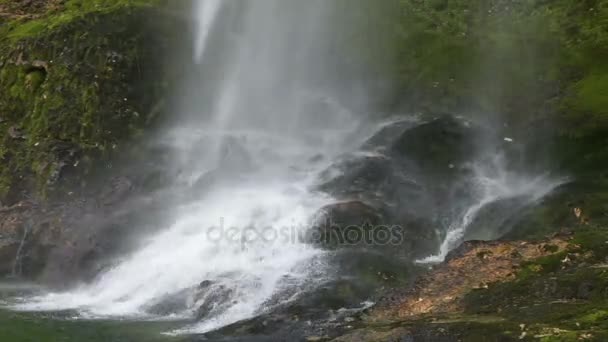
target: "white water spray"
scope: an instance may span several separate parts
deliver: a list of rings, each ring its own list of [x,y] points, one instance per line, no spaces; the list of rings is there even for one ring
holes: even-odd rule
[[[211,69],[203,72],[222,74],[217,85],[200,87],[212,91],[214,100],[202,108],[195,99],[183,106],[197,114],[170,132],[164,139],[174,145],[177,167],[182,170],[182,178],[175,183],[202,186],[193,202],[177,204],[175,222],[163,232],[147,241],[142,248],[102,275],[93,283],[67,293],[50,294],[29,300],[17,308],[25,310],[55,310],[75,309],[87,317],[150,317],[158,305],[175,296],[186,296],[184,306],[174,315],[187,317],[200,316],[202,322],[179,332],[206,332],[262,313],[272,306],[293,299],[299,289],[324,281],[319,257],[323,252],[294,237],[309,229],[311,217],[330,199],[309,190],[315,177],[327,165],[309,161],[321,153],[330,156],[341,151],[343,137],[357,125],[357,120],[333,98],[333,84],[338,83],[327,65],[336,64],[340,57],[329,51],[327,35],[332,31],[326,16],[330,3],[323,0],[260,0],[228,4],[219,0],[199,1],[196,10],[198,33],[195,43],[195,61]],[[207,312],[200,312],[200,306],[205,306]],[[232,23],[221,22],[227,17]]]
[[[435,264],[443,262],[451,251],[458,247],[463,241],[469,228],[483,209],[489,205],[502,200],[516,199],[522,202],[520,207],[525,207],[533,204],[547,195],[557,187],[565,182],[565,179],[553,178],[548,175],[530,176],[515,172],[507,171],[502,155],[498,155],[472,166],[474,185],[473,183],[474,198],[471,204],[461,214],[451,221],[438,253],[417,261],[420,264]],[[499,235],[492,238],[499,238]]]
[[[222,6],[223,0],[201,0],[196,5],[197,17],[196,15],[198,32],[195,43],[194,56],[195,61],[200,63],[204,56],[205,50],[208,44],[208,40]]]
[[[194,46],[194,60],[204,71],[193,87],[209,93],[196,94],[209,103],[196,98],[188,99],[179,110],[193,114],[161,138],[173,146],[176,168],[182,171],[175,185],[178,191],[195,187],[193,200],[175,204],[175,221],[162,232],[148,239],[143,246],[89,284],[65,293],[55,293],[27,299],[16,309],[52,311],[75,309],[85,317],[157,318],[156,309],[176,297],[180,303],[171,313],[173,318],[198,316],[202,321],[174,333],[203,333],[263,313],[298,296],[302,289],[311,288],[323,281],[323,252],[296,238],[308,229],[312,216],[332,199],[310,190],[319,172],[326,169],[333,157],[358,144],[345,140],[359,125],[358,119],[340,101],[353,83],[353,75],[344,83],[333,69],[352,56],[342,56],[332,44],[331,34],[336,24],[330,15],[332,0],[255,0],[249,1],[199,0],[194,12],[198,30]],[[481,167],[478,171],[479,198],[450,228],[438,255],[427,258],[422,262],[439,262],[461,241],[469,225],[486,205],[500,199],[522,196],[533,202],[556,186],[544,178],[530,179],[499,172],[488,173]]]

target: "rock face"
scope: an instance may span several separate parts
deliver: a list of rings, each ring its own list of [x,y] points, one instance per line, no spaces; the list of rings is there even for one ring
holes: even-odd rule
[[[89,280],[113,263],[113,258],[130,250],[140,234],[153,233],[163,226],[166,207],[165,203],[171,195],[167,193],[152,194],[135,185],[127,178],[118,178],[108,181],[107,187],[98,196],[84,197],[76,197],[55,205],[42,202],[21,202],[13,206],[0,209],[0,278],[7,277],[41,281],[53,286],[62,287],[79,280]]]
[[[83,1],[29,0],[1,2],[0,8],[0,202],[8,206],[0,209],[0,277],[11,276],[42,280],[61,285],[75,279],[90,278],[111,262],[111,257],[132,246],[135,232],[131,229],[138,221],[140,229],[155,230],[166,202],[173,194],[155,192],[170,178],[165,171],[170,167],[164,151],[148,143],[146,134],[153,134],[170,98],[168,87],[188,69],[173,52],[176,36],[184,37],[190,24],[178,15],[171,15],[161,0],[89,2]],[[165,63],[171,52],[175,63]]]
[[[325,208],[319,215],[327,223],[321,226],[325,234],[330,226],[333,232],[337,232],[337,227],[360,226],[367,224],[374,226],[400,226],[405,237],[399,242],[400,255],[426,252],[437,243],[435,227],[441,224],[441,212],[445,213],[456,199],[466,196],[466,182],[470,173],[466,165],[474,156],[474,142],[480,135],[479,130],[464,120],[445,115],[419,124],[411,121],[394,122],[384,127],[364,144],[361,152],[347,156],[324,173],[325,181],[318,188],[343,201]],[[465,193],[458,191],[465,187]]]
[[[0,265],[0,275],[4,276],[8,275],[17,277],[24,273],[40,273],[44,265],[44,263],[49,251],[52,247],[52,240],[57,233],[56,228],[52,226],[50,222],[43,219],[41,214],[35,204],[26,202],[21,202],[11,207],[0,209],[0,255],[2,255]],[[41,222],[39,225],[33,222]]]
[[[373,235],[374,229],[381,225],[384,220],[381,214],[374,208],[360,201],[350,201],[329,205],[321,209],[316,219],[315,228],[311,237],[312,243],[322,245],[326,247],[355,246],[359,246],[369,241],[371,247],[371,241],[369,240]]]
[[[163,112],[167,97],[167,87],[177,75],[166,68],[164,58],[172,48],[169,32],[185,25],[179,19],[162,14],[160,1],[125,1],[97,3],[77,2],[81,6],[53,0],[11,1],[0,4],[0,11],[5,21],[0,28],[0,177],[0,199],[11,205],[24,199],[23,194],[35,197],[63,196],[90,183],[94,176],[104,177],[117,153],[126,158],[131,153],[137,154],[137,139],[144,129],[150,130]]]

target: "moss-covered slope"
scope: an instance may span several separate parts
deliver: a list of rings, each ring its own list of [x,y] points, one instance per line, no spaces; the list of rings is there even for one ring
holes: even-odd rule
[[[162,110],[168,82],[163,66],[163,57],[170,48],[171,38],[160,34],[169,24],[169,20],[159,20],[161,2],[154,0],[118,0],[16,1],[0,1],[3,24],[0,28],[0,160],[0,199],[11,201],[19,198],[22,191],[34,192],[45,196],[49,190],[57,190],[59,179],[68,179],[72,189],[88,178],[93,171],[101,172],[112,152],[137,138],[145,128],[150,126]]]

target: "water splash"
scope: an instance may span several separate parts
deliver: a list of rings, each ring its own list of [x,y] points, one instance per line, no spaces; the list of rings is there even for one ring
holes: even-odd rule
[[[331,3],[323,0],[260,0],[227,4],[220,0],[203,0],[196,5],[198,32],[195,43],[195,59],[203,75],[216,74],[217,84],[207,85],[205,76],[195,80],[197,87],[213,94],[210,103],[200,107],[196,97],[188,99],[184,105],[197,114],[180,122],[163,137],[173,148],[176,168],[181,171],[173,190],[191,192],[190,199],[175,204],[175,221],[158,235],[148,238],[143,246],[97,278],[94,282],[65,293],[53,293],[23,300],[15,309],[33,311],[77,310],[84,317],[154,318],[168,306],[172,317],[200,318],[201,323],[180,330],[175,333],[202,333],[254,316],[294,298],[305,289],[324,282],[323,263],[319,261],[324,252],[297,238],[309,229],[314,213],[330,201],[325,196],[310,190],[317,175],[328,165],[309,161],[320,153],[330,157],[343,151],[345,137],[357,126],[358,120],[341,103],[334,94],[345,91],[330,69],[342,59],[331,50],[332,22],[327,21]],[[225,16],[230,19],[230,24],[217,22]],[[211,42],[219,44],[210,55]]]
[[[416,261],[420,264],[435,264],[443,262],[449,253],[460,245],[463,241],[469,228],[483,209],[489,205],[501,200],[516,199],[520,202],[520,207],[526,207],[533,204],[546,196],[556,188],[568,181],[563,178],[556,178],[549,175],[540,175],[532,176],[518,172],[509,171],[505,165],[505,161],[502,155],[498,154],[488,159],[478,162],[472,166],[473,174],[473,186],[474,198],[461,214],[451,221],[438,253]]]

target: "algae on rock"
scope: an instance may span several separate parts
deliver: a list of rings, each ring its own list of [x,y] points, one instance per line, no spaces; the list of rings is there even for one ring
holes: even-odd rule
[[[9,202],[21,199],[21,192],[36,193],[45,197],[66,185],[62,192],[73,191],[90,179],[93,173],[104,173],[102,169],[118,149],[122,153],[158,120],[164,108],[170,82],[164,59],[173,44],[168,33],[173,23],[163,16],[161,9],[164,4],[157,0],[74,0],[62,1],[43,0],[27,3],[29,7],[8,1],[0,2],[0,8],[10,12],[0,30],[0,159],[0,199]],[[60,186],[58,180],[68,179]]]

